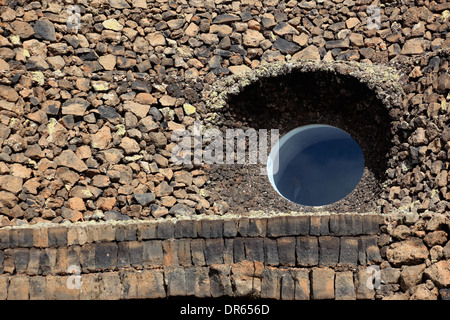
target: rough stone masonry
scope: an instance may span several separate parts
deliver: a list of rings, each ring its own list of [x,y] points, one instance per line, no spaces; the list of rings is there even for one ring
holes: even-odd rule
[[[450,282],[449,249],[450,196],[449,183],[450,134],[449,1],[291,0],[118,0],[48,1],[0,0],[0,299],[116,299],[182,296],[246,296],[280,299],[449,299]],[[364,150],[367,164],[361,184],[345,200],[318,210],[293,205],[280,198],[253,166],[224,167],[196,165],[175,165],[171,159],[173,131],[192,128],[194,121],[223,130],[227,128],[279,128],[282,133],[307,123],[327,123],[350,131]],[[67,287],[70,266],[79,267],[82,287],[74,290]],[[368,23],[376,20],[368,6],[375,6],[380,9],[379,24]],[[379,286],[367,285],[379,275]]]

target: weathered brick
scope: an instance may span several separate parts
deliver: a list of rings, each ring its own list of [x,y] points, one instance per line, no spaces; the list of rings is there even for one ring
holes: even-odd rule
[[[10,233],[9,235],[10,230],[8,229],[0,229],[0,249],[5,249],[10,247]]]
[[[272,237],[290,236],[301,235],[305,235],[309,234],[309,229],[310,221],[309,216],[278,216],[278,217],[267,218],[267,236]]]
[[[178,241],[174,239],[170,239],[168,240],[164,240],[162,243],[163,250],[164,252],[163,264],[166,268],[167,267],[175,266],[179,264],[178,257]]]
[[[229,237],[236,237],[238,232],[238,228],[239,220],[237,219],[230,219],[228,220],[224,220],[223,223],[223,236],[228,238]]]
[[[45,299],[46,295],[46,277],[40,276],[34,276],[29,278],[29,299],[32,300],[41,300]],[[1,283],[0,286],[1,288]]]
[[[48,228],[34,228],[33,231],[33,245],[34,247],[43,248],[48,247]]]
[[[264,262],[264,240],[261,238],[246,238],[244,243],[245,249],[245,259],[251,261],[257,261]]]
[[[166,239],[173,238],[174,236],[174,223],[171,221],[162,221],[157,224],[157,238],[160,239]]]
[[[80,290],[76,288],[68,288],[67,284],[71,276],[61,276],[49,275],[44,279],[46,279],[45,290],[45,300],[76,300],[80,299]]]
[[[134,271],[125,271],[123,272],[118,272],[121,276],[122,280],[121,285],[122,283],[122,288],[121,299],[137,299],[138,297],[138,277],[137,275],[139,271],[138,272]]]
[[[279,265],[278,249],[277,240],[268,238],[263,238],[264,244],[264,260],[266,265],[271,266],[275,266]]]
[[[329,235],[329,215],[313,215],[315,216],[310,216],[310,226],[309,235],[314,236],[322,236]]]
[[[10,229],[9,236],[10,236],[9,241],[9,245],[11,248],[22,247],[32,247],[33,245],[33,229],[27,228],[12,228],[14,229]]]
[[[27,248],[16,248],[18,249],[14,249],[14,259],[15,269],[16,273],[22,273],[26,272],[28,266],[29,258],[29,249]]]
[[[65,273],[69,265],[68,260],[68,251],[67,247],[58,247],[56,252],[56,259],[55,266],[53,272],[57,274],[61,274]]]
[[[164,276],[166,280],[167,286],[167,296],[186,296],[186,289],[185,268],[174,267],[176,268],[164,268]]]
[[[285,238],[281,238],[277,239],[277,240],[279,263],[284,266],[295,266],[295,261],[296,257],[295,252],[295,246],[296,242],[295,237],[283,237]]]
[[[190,239],[179,239],[178,242],[178,260],[180,265],[185,266],[190,266],[192,265],[190,249]]]
[[[117,267],[120,268],[129,267],[130,265],[130,258],[128,242],[120,242],[116,244],[118,245]],[[142,258],[142,254],[141,252],[141,256]]]
[[[4,253],[1,249],[0,252],[0,275],[4,272],[3,267],[4,257]]]
[[[313,268],[311,272],[312,272],[311,281],[311,287],[312,291],[311,294],[311,298],[315,300],[331,299],[335,299],[335,292],[334,281],[335,273],[333,269],[327,268]]]
[[[7,298],[7,292],[9,284],[9,276],[4,275],[0,275],[0,300],[6,300]]]
[[[165,257],[164,258],[163,245],[163,241],[154,240],[150,240],[148,241],[144,241],[143,243],[143,247],[142,260],[143,266],[158,267],[163,265]]]
[[[326,236],[318,237],[319,243],[319,266],[334,266],[338,263],[339,255],[339,245],[340,243],[339,238],[335,237]]]
[[[279,300],[281,295],[281,274],[279,269],[273,268],[266,268],[262,271],[261,278],[261,299],[275,299]]]
[[[369,263],[375,264],[377,263],[381,263],[382,261],[379,248],[377,244],[378,238],[374,235],[367,236],[363,236],[359,237],[358,256],[359,263],[362,265],[365,265]]]
[[[374,235],[378,233],[379,231],[379,226],[381,218],[379,215],[363,215],[365,216],[361,216],[362,222],[362,233],[365,234],[370,235]]]
[[[203,298],[210,297],[210,284],[208,272],[208,268],[198,267],[192,267],[190,268],[186,268],[185,271],[186,291],[186,295],[190,296],[194,296],[199,298]]]
[[[80,300],[98,300],[101,294],[100,277],[100,273],[89,273],[87,274],[83,274],[81,280],[81,287],[79,291],[79,295]]]
[[[55,266],[56,264],[56,258],[57,252],[56,248],[45,248],[41,253],[39,259],[39,265],[40,273],[45,275],[48,274],[52,274]]]
[[[177,238],[196,238],[198,233],[197,228],[198,223],[194,220],[179,220],[175,222],[174,233],[174,237]]]
[[[40,264],[39,266],[40,261],[41,249],[34,248],[30,248],[29,255],[28,264],[26,272],[29,275],[35,275],[39,274],[39,270]]]
[[[267,223],[267,219],[265,218],[250,218],[248,222],[248,228],[247,235],[250,237],[265,237],[266,235]]]
[[[209,267],[209,276],[211,297],[215,298],[219,297],[228,296],[232,296],[233,292],[232,287],[230,274],[231,268],[229,265],[220,264],[216,264]]]
[[[130,224],[122,225],[118,224],[115,228],[115,240],[120,242],[121,241],[136,241],[137,239],[137,228],[136,224]]]
[[[16,249],[5,249],[4,251],[3,270],[6,274],[7,273],[13,274],[15,270],[14,255],[14,250]]]
[[[318,241],[316,237],[310,236],[306,236],[302,237],[297,237],[296,251],[297,259],[297,265],[302,266],[317,266],[319,262],[319,250]]]
[[[374,299],[375,295],[374,284],[374,280],[377,275],[371,267],[359,267],[357,272],[355,281],[356,293],[356,299]]]
[[[17,275],[18,276],[10,277],[9,280],[10,280],[8,289],[7,294],[7,300],[28,300],[29,298],[29,277],[25,276]]]
[[[339,263],[340,265],[351,266],[356,266],[358,262],[358,238],[350,237],[341,237],[340,242],[340,248]]]
[[[56,227],[49,227],[48,230],[48,243],[50,247],[54,247],[63,246],[67,245],[67,228],[65,227],[60,226]]]
[[[308,269],[289,269],[290,273],[295,282],[295,286],[294,299],[297,300],[309,300],[310,298],[310,286],[309,273]]]
[[[288,270],[283,270],[283,273],[281,277],[281,295],[280,293],[281,300],[294,300],[295,298],[295,282],[291,274]]]
[[[353,272],[349,271],[345,272],[337,272],[335,275],[335,299],[338,300],[355,300],[356,298],[354,283],[353,278]]]
[[[97,229],[98,235],[97,233],[96,241],[104,242],[113,241],[115,240],[116,236],[115,231],[116,227],[113,225],[105,223],[102,223],[97,225]]]
[[[205,259],[204,253],[205,247],[205,240],[203,239],[192,239],[191,244],[191,251],[192,263],[197,266],[203,266],[206,264]]]
[[[95,250],[96,246],[97,245],[88,243],[81,246],[80,253],[80,261],[82,268],[83,273],[93,271],[95,271]]]
[[[234,263],[234,239],[232,238],[224,238],[224,242],[223,259],[225,264],[230,264]]]
[[[141,241],[142,240],[154,239],[156,238],[156,234],[157,224],[153,222],[142,222],[137,225],[136,236],[137,234],[137,240]]]
[[[232,280],[234,287],[234,295],[237,297],[246,297],[251,296],[254,292],[253,284],[254,276],[254,263],[251,261],[241,261],[243,262],[236,263],[231,265],[232,276]]]
[[[117,244],[114,242],[108,242],[106,243],[97,243],[95,246],[95,268],[101,270],[115,268],[117,265]]]
[[[248,233],[249,225],[249,218],[243,217],[239,219],[238,224],[238,235],[242,237],[247,237]]]
[[[67,247],[67,261],[68,265],[75,265],[79,266],[80,264],[80,258],[81,246],[75,245],[73,246]]]
[[[246,259],[245,256],[245,238],[238,237],[240,238],[235,238],[233,244],[233,255],[234,261],[235,263],[240,262]]]
[[[336,236],[343,236],[358,235],[362,234],[362,220],[360,215],[356,214],[338,214],[334,215],[330,215],[329,228],[330,226],[330,234]]]
[[[221,220],[202,219],[200,222],[198,232],[198,236],[204,238],[221,238],[223,235],[223,223]]]
[[[104,272],[99,275],[99,283],[100,291],[99,300],[119,300],[121,296],[121,290],[122,292],[121,284],[121,280],[118,272]]]
[[[129,263],[134,267],[140,267],[144,265],[143,261],[144,257],[143,250],[144,252],[144,246],[148,241],[143,242],[139,241],[130,241],[128,242],[124,242],[127,243],[127,246],[129,258]],[[119,246],[118,248],[118,260],[119,258]],[[125,258],[126,260],[126,255]],[[119,259],[118,262],[119,264]]]
[[[220,239],[206,239],[205,242],[205,260],[207,265],[218,264],[224,263],[223,262],[223,257],[224,243],[223,239],[219,238]]]

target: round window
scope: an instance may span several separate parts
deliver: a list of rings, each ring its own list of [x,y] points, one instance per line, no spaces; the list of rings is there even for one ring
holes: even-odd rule
[[[331,204],[342,199],[353,191],[361,179],[364,171],[364,158],[362,150],[356,141],[346,132],[338,128],[327,125],[306,125],[293,130],[282,137],[274,146],[269,155],[267,165],[268,176],[272,185],[281,196],[297,204],[308,206],[322,206]]]

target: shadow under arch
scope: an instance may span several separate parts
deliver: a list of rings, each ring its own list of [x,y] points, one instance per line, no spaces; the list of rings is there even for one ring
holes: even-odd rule
[[[223,130],[230,128],[279,129],[280,137],[293,129],[310,124],[326,124],[345,130],[357,141],[364,153],[365,167],[363,177],[355,190],[343,199],[333,204],[319,208],[323,211],[342,212],[353,211],[360,212],[379,211],[378,201],[386,178],[385,174],[392,145],[391,119],[389,109],[400,104],[402,93],[400,82],[400,74],[395,70],[388,67],[345,62],[327,63],[310,61],[267,65],[249,73],[226,78],[215,84],[208,98],[210,108],[217,112],[213,125]],[[239,210],[245,204],[246,210],[303,211],[315,211],[316,208],[297,205],[279,197],[273,190],[266,176],[260,175],[256,169],[257,165],[216,165],[211,167],[211,188],[220,186],[220,197]]]

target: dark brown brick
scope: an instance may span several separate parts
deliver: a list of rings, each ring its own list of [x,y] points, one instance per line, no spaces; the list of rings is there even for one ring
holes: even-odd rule
[[[164,277],[167,283],[167,296],[186,296],[186,286],[185,269],[181,267],[175,267],[171,268],[164,268]]]
[[[330,229],[330,234],[334,236],[349,236],[358,235],[362,234],[362,220],[361,215],[355,214],[337,214],[335,215],[330,215],[330,219],[329,223]]]
[[[220,239],[206,239],[205,242],[205,260],[207,265],[218,264],[224,263],[223,262],[223,257],[224,243],[223,239],[219,238]]]
[[[297,265],[302,266],[317,266],[319,262],[319,249],[317,237],[309,236],[305,236],[303,237],[297,237],[296,251],[297,259]]]
[[[310,228],[309,235],[314,236],[320,236],[329,235],[329,216],[327,215],[316,215],[314,216],[310,216]]]
[[[163,265],[164,258],[163,247],[163,242],[158,240],[150,240],[142,242],[143,249],[142,254],[142,260],[143,266],[158,267]]]
[[[151,242],[149,241],[130,241],[128,242],[122,242],[127,244],[122,248],[129,251],[128,252],[129,264],[134,267],[140,267],[144,265],[144,253],[143,255],[144,249],[144,243]],[[121,253],[119,248],[121,247],[119,245],[118,247],[118,263],[126,263],[127,261],[127,257],[126,253]],[[123,259],[124,260],[119,261],[119,257]],[[146,258],[148,258],[147,255]]]
[[[173,238],[174,236],[174,223],[171,221],[162,221],[157,224],[157,238],[160,239],[166,239]]]
[[[264,260],[266,265],[271,266],[275,266],[279,265],[278,249],[277,240],[268,238],[264,238]]]
[[[179,220],[175,222],[174,237],[177,238],[196,238],[197,236],[197,228],[198,222],[194,220],[189,220],[185,219],[187,220]]]
[[[242,238],[238,237],[240,238],[235,238],[233,244],[233,254],[234,262],[237,263],[242,261],[245,260],[245,238]]]
[[[191,244],[190,246],[191,250],[192,263],[197,266],[203,266],[206,264],[205,259],[204,253],[205,247],[205,240],[203,239],[192,239]]]
[[[27,248],[15,248],[17,249],[13,249],[14,260],[15,270],[16,273],[25,273],[27,269],[29,260],[29,249]]]
[[[285,237],[277,239],[278,254],[279,260],[280,265],[287,266],[295,266],[295,247],[296,241],[294,237]]]
[[[378,233],[379,232],[379,228],[381,217],[378,215],[363,215],[362,217],[361,215],[362,223],[362,233],[365,234],[370,235],[374,235]]]
[[[280,270],[276,268],[266,268],[262,271],[261,278],[261,299],[275,299],[279,300],[281,295],[281,275],[282,275]]]
[[[319,266],[334,266],[338,263],[339,255],[339,247],[340,243],[339,238],[335,237],[326,236],[318,237],[319,243]]]
[[[272,237],[292,236],[301,235],[305,235],[309,234],[309,216],[277,216],[279,217],[267,218],[267,236]]]
[[[249,261],[257,261],[264,262],[264,240],[261,238],[247,238],[246,237],[244,247],[245,245],[245,259]]]
[[[10,229],[10,232],[9,245],[11,248],[22,247],[28,247],[28,248],[33,246],[33,229],[27,228],[16,228],[14,229]],[[68,242],[61,244],[57,244],[59,245],[63,245],[67,243]],[[64,227],[62,227],[62,229],[67,229]]]
[[[248,218],[242,217],[244,218],[240,218],[238,222],[238,235],[242,237],[247,237],[248,233],[249,223],[249,218]]]
[[[265,218],[250,218],[248,221],[248,227],[247,236],[252,237],[266,237],[267,219]]]
[[[340,248],[339,263],[340,265],[351,266],[356,266],[358,262],[358,238],[352,237],[341,237],[340,242]]]
[[[374,235],[369,235],[367,236],[363,236],[359,237],[359,243],[358,258],[361,265],[365,265],[369,263],[374,264],[381,263],[382,260],[379,248],[377,243],[378,237]]]
[[[9,229],[0,229],[0,249],[5,249],[10,247],[10,233]]]
[[[111,269],[115,268],[117,265],[117,244],[114,242],[107,242],[103,243],[99,243],[95,244],[95,267],[100,270]]]
[[[115,228],[115,237],[116,241],[120,242],[123,241],[136,241],[137,239],[137,235],[136,230],[137,232],[137,227],[135,224],[131,224],[123,225],[118,224]]]
[[[224,220],[223,225],[223,236],[228,238],[231,237],[236,237],[236,236],[238,232],[238,226],[239,220],[237,219],[231,219],[227,220]]]
[[[287,271],[289,270],[284,270],[284,271],[281,277],[281,295],[280,293],[281,300],[294,300],[295,298],[295,281],[292,276],[290,272]]]

